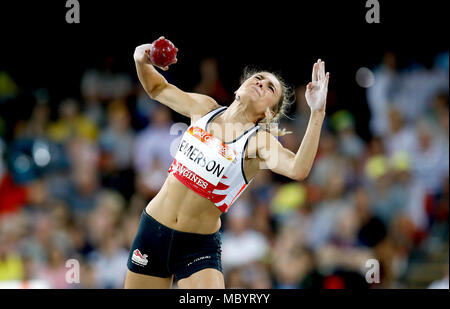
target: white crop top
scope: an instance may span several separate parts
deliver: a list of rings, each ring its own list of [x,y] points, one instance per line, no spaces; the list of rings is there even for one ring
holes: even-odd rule
[[[221,113],[225,111],[227,107],[220,107],[211,111],[195,122],[184,133],[173,162],[168,171],[173,175],[181,182],[195,192],[204,197],[210,200],[223,212],[227,212],[229,208],[232,204],[246,188],[249,183],[245,177],[243,166],[248,139],[259,129],[259,125],[247,130],[239,137],[229,143],[225,143],[207,132],[209,123],[217,116]]]

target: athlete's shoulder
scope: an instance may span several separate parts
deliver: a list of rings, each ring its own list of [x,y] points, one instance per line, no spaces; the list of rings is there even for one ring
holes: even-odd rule
[[[214,100],[214,105],[213,103],[209,104],[204,104],[193,113],[191,115],[191,122],[194,122],[209,114],[210,113],[223,107],[216,102]]]
[[[210,111],[218,108],[221,107],[217,102],[216,100],[209,96],[203,94],[195,93],[189,93],[189,95],[193,100],[197,102],[196,106],[195,111],[198,114],[202,114],[204,115]]]

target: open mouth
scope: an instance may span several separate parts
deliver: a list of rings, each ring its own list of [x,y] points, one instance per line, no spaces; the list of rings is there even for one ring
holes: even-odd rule
[[[260,89],[256,86],[252,86],[252,89],[259,95],[257,96],[261,96]]]

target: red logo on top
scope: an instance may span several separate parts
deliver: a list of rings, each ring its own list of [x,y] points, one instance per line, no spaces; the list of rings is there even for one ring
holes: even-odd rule
[[[198,127],[189,127],[188,132],[199,140],[204,143],[210,147],[215,148],[219,154],[231,162],[235,159],[236,155],[235,151],[218,139],[208,132]]]

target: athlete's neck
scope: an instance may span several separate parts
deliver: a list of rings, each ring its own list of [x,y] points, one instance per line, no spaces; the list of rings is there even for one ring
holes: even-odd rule
[[[243,125],[246,127],[253,127],[257,121],[257,118],[252,116],[248,109],[247,110],[246,104],[241,104],[241,102],[235,100],[226,110],[221,116],[222,120],[226,123],[238,123]]]

